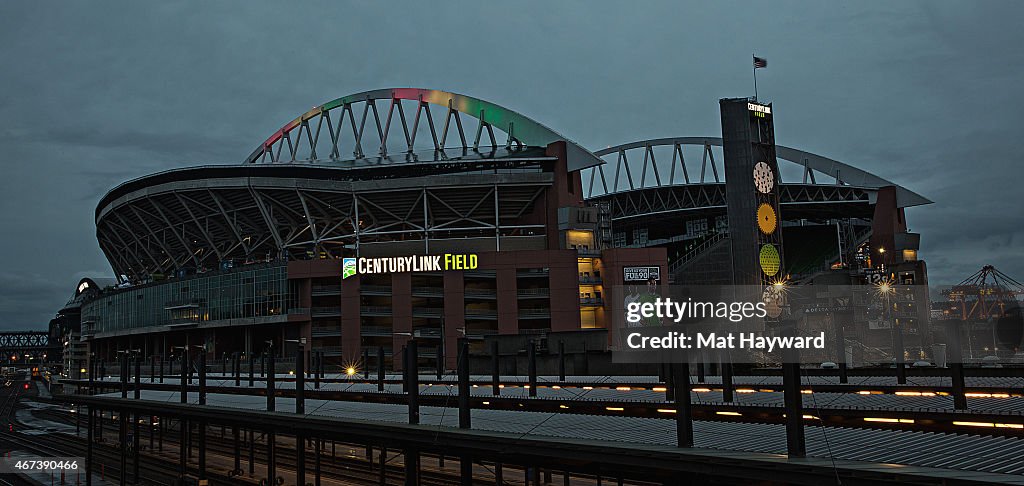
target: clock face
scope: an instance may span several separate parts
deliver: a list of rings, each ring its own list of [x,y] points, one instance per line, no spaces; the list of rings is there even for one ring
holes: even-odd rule
[[[758,226],[761,232],[765,234],[770,234],[774,232],[777,225],[777,220],[776,213],[770,204],[763,203],[758,207],[757,214]]]
[[[759,263],[764,274],[769,277],[775,276],[780,271],[781,258],[775,246],[770,244],[766,244],[761,247],[759,254]]]
[[[767,194],[771,192],[775,184],[773,171],[766,162],[758,162],[754,167],[753,175],[755,186],[760,193]]]

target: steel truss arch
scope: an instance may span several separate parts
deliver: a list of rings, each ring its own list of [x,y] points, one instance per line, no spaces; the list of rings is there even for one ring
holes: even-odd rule
[[[722,139],[718,137],[676,137],[644,140],[609,147],[593,153],[599,157],[615,156],[615,163],[603,158],[604,164],[586,169],[580,173],[588,199],[647,188],[711,183],[705,179],[709,164],[715,183],[721,182],[711,147],[722,147]],[[833,159],[794,148],[779,145],[775,147],[778,158],[801,166],[803,174],[803,184],[845,186],[875,189],[887,186],[896,186],[898,207],[907,207],[928,204],[932,201],[902,186],[863,170]],[[682,146],[699,146],[703,149],[700,182],[691,181],[683,156]],[[665,179],[660,175],[653,148],[661,146],[672,146],[669,178]],[[824,175],[834,180],[834,184],[818,183],[815,173]],[[621,172],[625,173],[628,188],[619,188],[619,182]],[[653,175],[655,184],[648,185],[648,171]],[[630,161],[629,153],[642,149],[643,155],[634,154]],[[610,186],[606,167],[613,172]],[[636,172],[640,173],[638,184],[633,180]],[[677,170],[681,173],[682,183],[677,182]]]
[[[353,158],[364,159],[375,142],[380,144],[376,148],[379,156],[387,156],[390,144],[400,146],[402,152],[413,154],[420,126],[424,126],[431,139],[429,147],[436,151],[457,148],[464,151],[480,149],[482,143],[496,149],[499,142],[495,136],[494,128],[506,133],[505,147],[545,147],[553,142],[564,141],[567,146],[568,171],[574,171],[602,164],[601,159],[588,150],[538,122],[503,106],[473,97],[444,91],[413,88],[390,88],[367,91],[342,97],[315,107],[292,120],[271,135],[246,158],[245,163],[271,162],[296,162],[321,160],[324,153],[329,160],[342,160],[340,144],[343,138],[351,137]],[[471,139],[467,137],[462,114],[477,120],[477,126]],[[428,105],[446,108],[443,124],[439,128]],[[414,114],[410,120],[403,105],[402,100],[414,102]],[[453,131],[457,131],[457,145],[451,148],[448,143]],[[385,106],[378,107],[378,101],[386,101]]]

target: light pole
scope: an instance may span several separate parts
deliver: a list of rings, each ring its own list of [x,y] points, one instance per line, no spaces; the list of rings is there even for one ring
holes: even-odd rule
[[[295,413],[303,415],[305,410],[304,403],[305,377],[305,351],[306,337],[295,340],[286,340],[286,342],[293,342],[298,344],[295,362]],[[305,465],[306,461],[305,456],[306,443],[304,434],[296,434],[296,482],[300,485],[305,485]]]
[[[305,379],[305,353],[306,337],[298,339],[286,340],[284,341],[298,344],[295,360],[295,413],[300,414],[304,414],[304,401]]]
[[[267,411],[271,412],[275,410],[275,382],[276,374],[274,354],[273,350],[274,340],[267,340],[267,358],[268,362],[267,385]],[[276,437],[275,430],[272,428],[266,432],[267,442],[267,476],[268,484],[276,484]]]
[[[888,281],[882,281],[878,286],[878,291],[883,297],[885,308],[885,320],[890,325],[892,340],[892,345],[895,361],[897,381],[901,385],[906,383],[906,373],[902,330],[899,324],[898,319],[894,321],[891,314],[892,307],[890,297],[896,291],[892,284]],[[879,251],[883,252],[884,248]]]

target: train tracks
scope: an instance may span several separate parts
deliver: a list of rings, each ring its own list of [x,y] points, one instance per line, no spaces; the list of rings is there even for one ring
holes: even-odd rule
[[[340,486],[373,485],[405,485],[405,457],[400,451],[388,451],[382,461],[380,449],[373,449],[369,457],[355,451],[366,451],[363,446],[322,442],[319,468],[323,483]],[[244,475],[249,465],[248,461],[250,444],[244,438],[239,445],[239,461],[242,471],[233,471],[224,464],[234,464],[234,443],[230,433],[225,438],[212,432],[219,428],[211,427],[206,434],[207,463],[221,465],[207,468],[207,477],[214,473],[223,478],[233,478],[235,483],[258,484],[261,471],[265,471],[264,459],[269,456],[264,436],[258,435],[252,446],[257,465],[255,477]],[[443,486],[459,483],[459,461],[430,454],[420,454],[420,484],[427,486]],[[297,466],[297,453],[294,440],[289,437],[278,436],[275,448],[275,457],[279,476],[295,477]],[[151,450],[142,457],[161,458],[168,463],[170,468],[177,470],[179,435],[176,425],[167,428],[162,441],[169,451],[162,453]],[[474,463],[473,485],[495,485],[496,469],[500,467],[492,463]],[[513,485],[524,484],[527,471],[520,467],[501,467],[502,484]],[[315,444],[307,445],[306,460],[306,482],[314,483],[316,466]],[[76,421],[69,413],[55,410],[36,410],[36,416],[72,424]],[[601,484],[596,477],[572,476],[572,484],[587,485]],[[560,484],[565,481],[560,473],[553,472],[552,483]],[[116,427],[107,429],[110,436],[116,437]],[[633,481],[622,483],[639,486],[647,483]],[[75,438],[79,446],[84,447],[84,438]],[[337,454],[331,452],[339,448],[350,452]]]

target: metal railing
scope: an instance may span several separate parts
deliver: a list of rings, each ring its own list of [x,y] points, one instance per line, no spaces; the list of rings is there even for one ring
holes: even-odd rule
[[[362,293],[383,294],[390,295],[393,289],[389,286],[379,285],[360,285],[360,292]]]
[[[443,296],[444,292],[443,287],[412,287],[412,294],[415,296],[430,296],[432,297]]]
[[[338,325],[333,327],[311,327],[311,333],[312,337],[326,337],[341,336],[341,329]]]
[[[550,288],[539,288],[537,289],[517,289],[517,297],[550,297]]]
[[[311,291],[313,296],[322,295],[330,295],[339,294],[341,291],[341,285],[317,285],[312,287]]]
[[[442,316],[444,312],[444,308],[413,308],[412,313],[413,317],[431,317],[438,318]]]
[[[392,316],[392,308],[384,306],[361,306],[360,311],[361,315]]]
[[[470,297],[475,297],[496,298],[496,290],[492,289],[481,289],[465,288],[463,292],[465,296]]]
[[[680,257],[673,260],[669,267],[669,272],[673,274],[677,272],[687,263],[721,241],[728,238],[728,232],[719,232],[712,235],[706,239],[701,243]]]
[[[522,309],[518,311],[518,318],[550,318],[550,309]]]
[[[393,331],[391,327],[381,326],[362,326],[360,329],[360,333],[362,336],[379,337],[385,337],[393,335]]]
[[[465,309],[465,317],[486,318],[497,318],[497,310],[481,309]]]
[[[310,315],[314,317],[337,316],[341,316],[341,311],[340,306],[334,306],[332,307],[314,307],[310,308]]]

